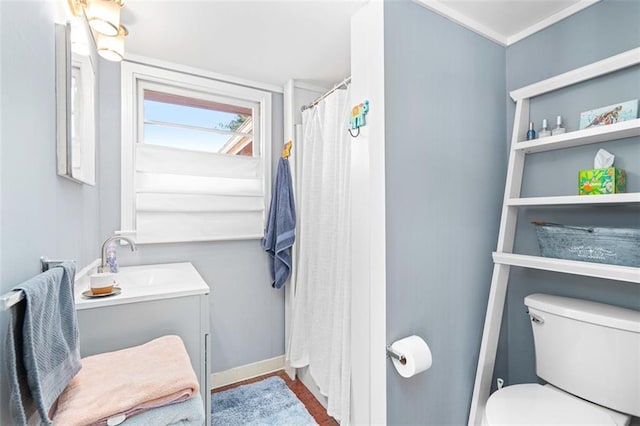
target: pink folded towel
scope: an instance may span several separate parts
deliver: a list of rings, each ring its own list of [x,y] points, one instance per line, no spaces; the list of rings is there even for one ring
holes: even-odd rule
[[[123,414],[128,417],[158,407],[185,400],[194,396],[199,390],[198,382],[182,340],[177,336],[164,336],[139,346],[88,357],[82,359],[82,368],[59,397],[57,408],[53,420],[55,425],[72,426],[105,424],[109,418]]]

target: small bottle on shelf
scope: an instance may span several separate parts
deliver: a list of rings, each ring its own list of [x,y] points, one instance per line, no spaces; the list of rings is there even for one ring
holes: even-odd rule
[[[553,135],[561,134],[566,132],[566,130],[563,126],[562,128],[562,117],[559,115],[558,114],[556,121],[556,128],[553,129],[551,133]]]
[[[546,137],[551,136],[551,132],[548,128],[548,123],[546,119],[543,119],[542,123],[542,127],[538,133],[538,138],[542,138]]]
[[[526,140],[532,140],[536,138],[536,132],[534,129],[534,124],[535,123],[531,122],[529,124],[529,129],[526,134]]]

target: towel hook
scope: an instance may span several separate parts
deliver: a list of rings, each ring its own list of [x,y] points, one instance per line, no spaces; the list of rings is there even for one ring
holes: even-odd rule
[[[360,133],[360,127],[366,125],[366,121],[365,117],[369,110],[369,100],[365,100],[359,104],[354,106],[351,111],[351,116],[349,122],[350,127],[348,130],[352,138],[357,138]],[[354,135],[350,129],[357,129],[357,133]]]
[[[289,140],[284,145],[282,152],[282,158],[287,160],[290,155],[290,153],[292,146],[292,142],[293,141]]]

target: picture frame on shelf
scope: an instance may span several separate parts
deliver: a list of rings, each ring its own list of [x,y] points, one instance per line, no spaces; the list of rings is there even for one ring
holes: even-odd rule
[[[619,122],[636,119],[638,116],[638,99],[618,103],[583,112],[580,115],[579,130],[605,125],[613,124]]]

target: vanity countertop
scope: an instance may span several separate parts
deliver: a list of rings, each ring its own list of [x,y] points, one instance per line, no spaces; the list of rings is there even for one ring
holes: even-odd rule
[[[112,296],[87,298],[81,294],[90,288],[89,274],[81,277],[75,282],[75,298],[76,310],[88,309],[116,305],[179,297],[209,294],[210,288],[192,264],[188,262],[183,263],[177,263],[121,267],[119,272],[116,276],[116,285],[122,289],[121,293]]]

